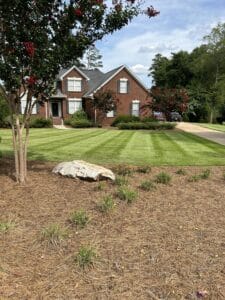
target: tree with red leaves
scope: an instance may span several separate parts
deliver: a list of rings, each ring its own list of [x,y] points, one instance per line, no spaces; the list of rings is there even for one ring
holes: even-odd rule
[[[71,61],[81,58],[86,50],[98,40],[100,40],[106,35],[120,29],[125,26],[136,16],[144,12],[141,7],[140,1],[131,0],[115,1],[108,8],[105,0],[70,0],[66,1],[60,0],[15,0],[13,1],[0,1],[0,83],[0,94],[7,102],[10,110],[16,173],[16,180],[22,183],[26,181],[27,175],[27,150],[29,138],[29,124],[32,110],[36,103],[43,103],[51,94],[56,76],[62,67],[68,67]],[[20,116],[21,108],[21,99],[25,96],[27,97],[25,111],[21,120]],[[149,17],[153,17],[157,14],[151,6],[146,12]]]
[[[152,111],[159,111],[163,113],[166,117],[167,120],[170,120],[171,116],[171,112],[175,111],[180,113],[182,114],[188,110],[188,105],[189,99],[188,94],[186,89],[177,89],[161,88],[156,87],[152,88],[151,93],[153,99],[151,103],[148,105],[151,107]]]

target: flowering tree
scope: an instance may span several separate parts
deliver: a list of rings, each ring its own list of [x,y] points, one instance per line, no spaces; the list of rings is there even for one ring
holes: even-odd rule
[[[34,106],[37,102],[41,104],[50,96],[55,78],[61,67],[67,67],[72,60],[81,58],[85,50],[89,48],[97,40],[102,39],[104,35],[110,34],[128,24],[134,17],[143,12],[140,7],[140,3],[133,0],[120,1],[114,0],[111,6],[107,7],[104,0],[16,0],[12,1],[0,1],[0,80],[4,83],[0,85],[0,92],[7,102],[10,109],[14,152],[15,156],[16,180],[21,183],[25,182],[27,175],[27,149],[29,138],[29,123],[32,110]],[[144,12],[151,18],[159,13],[152,7],[150,7]],[[22,118],[20,118],[21,108],[21,98],[26,96],[26,106]]]
[[[107,90],[103,91],[98,91],[98,92],[94,94],[93,100],[93,104],[95,115],[95,125],[97,121],[97,110],[98,110],[102,113],[107,113],[116,109],[117,104],[118,100],[116,97],[114,92],[110,90]]]
[[[167,121],[168,119],[169,121],[171,112],[176,111],[183,113],[187,111],[188,109],[188,103],[189,99],[188,94],[186,89],[178,89],[158,88],[156,87],[151,90],[151,94],[153,98],[153,101],[148,105],[150,105],[152,110],[155,111],[159,111],[164,113],[166,117]]]

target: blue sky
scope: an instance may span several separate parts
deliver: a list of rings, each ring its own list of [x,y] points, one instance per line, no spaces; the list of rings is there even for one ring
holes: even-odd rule
[[[157,53],[161,53],[166,56],[170,56],[171,52],[176,52],[180,50],[190,51],[202,43],[203,36],[209,34],[212,28],[216,26],[219,22],[225,22],[225,0],[150,0],[145,4],[148,6],[152,5],[158,10],[160,10],[160,15],[155,18],[148,19],[146,16],[140,16],[135,19],[126,27],[110,36],[106,36],[103,40],[96,43],[96,46],[100,51],[103,57],[103,71],[107,71],[121,65],[125,64],[150,88],[152,79],[147,76],[149,67],[151,66],[152,60]]]

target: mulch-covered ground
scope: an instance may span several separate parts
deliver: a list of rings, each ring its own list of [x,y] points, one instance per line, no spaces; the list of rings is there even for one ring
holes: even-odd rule
[[[97,190],[98,183],[71,179],[53,175],[51,171],[54,164],[37,162],[29,163],[29,182],[24,186],[17,185],[12,178],[12,161],[1,159],[0,164],[0,224],[11,220],[16,225],[5,232],[0,232],[0,299],[63,299],[102,300],[113,299],[117,300],[168,299],[225,299],[225,190],[224,167],[210,167],[211,172],[208,179],[201,179],[196,182],[189,182],[188,178],[207,168],[185,167],[186,175],[175,174],[179,168],[165,167],[155,167],[147,174],[135,172],[128,178],[130,187],[138,191],[138,199],[130,205],[114,196],[118,186],[107,182],[102,190]],[[68,235],[59,245],[52,245],[42,238],[42,230],[52,223],[59,224],[63,227],[67,227]],[[75,262],[74,257],[82,245],[89,245],[96,249],[98,255],[93,266],[82,269]],[[157,184],[156,190],[145,192],[138,187],[144,179],[153,179],[162,170],[173,176],[170,185]],[[81,229],[71,226],[68,220],[72,211],[84,209],[91,219],[87,226]],[[116,203],[114,211],[109,214],[104,214],[97,209],[97,203],[107,194],[113,195]]]

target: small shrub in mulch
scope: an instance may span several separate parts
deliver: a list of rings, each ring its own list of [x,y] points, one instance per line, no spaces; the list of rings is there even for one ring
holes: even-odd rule
[[[156,189],[156,188],[155,184],[151,181],[150,180],[146,180],[144,181],[140,184],[139,188],[145,191],[150,191]]]
[[[97,191],[103,191],[106,187],[106,186],[105,182],[98,182],[97,186],[94,187],[94,190]]]
[[[126,175],[128,176],[132,175],[134,171],[133,168],[130,167],[125,165],[118,165],[115,169],[115,173],[119,175],[126,176]]]
[[[6,221],[4,222],[0,222],[0,232],[4,233],[8,233],[7,232],[15,227],[15,223],[12,221]]]
[[[126,176],[118,176],[120,175],[116,176],[114,183],[115,185],[120,186],[127,185],[128,184],[128,180]]]
[[[196,182],[202,179],[204,180],[209,178],[211,171],[208,169],[205,170],[200,173],[201,174],[194,175],[189,178],[188,179],[189,182]]]
[[[70,218],[70,222],[80,228],[84,228],[88,223],[89,222],[89,218],[87,214],[84,210],[78,210],[80,211],[75,211],[71,214]]]
[[[126,203],[131,203],[135,201],[136,200],[138,195],[136,191],[133,190],[128,187],[122,186],[124,187],[120,187],[117,192],[117,197],[121,200],[128,202]]]
[[[188,182],[196,182],[200,180],[200,179],[199,175],[194,175],[188,178]]]
[[[169,176],[169,174],[165,172],[163,172],[159,173],[157,176],[156,174],[155,182],[158,183],[164,184],[168,184],[170,183],[172,178],[170,174]]]
[[[202,173],[199,174],[200,179],[208,179],[210,175],[210,173],[211,173],[209,169],[204,170]]]
[[[184,169],[180,168],[182,169],[177,170],[175,173],[179,175],[186,175],[187,173]]]
[[[149,166],[141,166],[137,168],[136,171],[136,172],[146,174],[151,172],[151,167]]]
[[[93,247],[87,246],[82,246],[79,250],[77,254],[75,255],[74,260],[78,265],[79,267],[84,269],[85,267],[89,267],[93,265],[97,257],[97,255],[96,251]]]
[[[108,213],[112,211],[115,207],[115,203],[111,195],[107,195],[109,196],[105,196],[99,204],[98,202],[98,207],[99,211],[101,211],[103,213]]]
[[[66,228],[61,228],[59,224],[50,224],[50,225],[43,229],[41,233],[42,237],[42,239],[47,241],[50,244],[56,246],[60,244],[68,235],[68,232]]]

